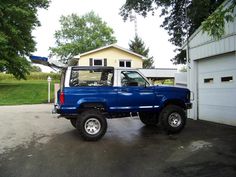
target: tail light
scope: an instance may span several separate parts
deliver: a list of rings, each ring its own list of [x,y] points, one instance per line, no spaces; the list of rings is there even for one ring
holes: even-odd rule
[[[60,104],[64,104],[65,100],[64,92],[60,92],[60,98],[59,96]]]

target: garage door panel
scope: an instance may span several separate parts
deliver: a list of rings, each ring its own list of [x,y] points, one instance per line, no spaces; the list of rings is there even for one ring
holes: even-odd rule
[[[234,70],[236,69],[236,65],[235,54],[233,53],[229,54],[227,54],[220,56],[215,56],[214,58],[208,59],[199,60],[199,64],[202,66],[198,67],[199,74],[200,73],[209,73],[217,71],[225,71]]]
[[[200,112],[201,118],[200,116],[201,120],[213,121],[211,122],[213,122],[226,124],[236,126],[236,123],[235,118],[236,120],[235,113],[235,107],[231,107],[217,106],[204,105],[200,105],[199,108],[200,111],[201,109],[201,114]]]
[[[199,93],[199,98],[201,98],[199,104],[200,105],[202,104],[207,105],[228,106],[232,107],[232,105],[236,109],[236,90],[232,88],[233,89],[214,89],[214,91],[213,92],[211,88],[207,88],[209,89],[201,89],[201,91]],[[235,99],[231,99],[234,98],[235,98]]]
[[[207,73],[199,73],[199,89],[206,88],[221,88],[219,89],[226,88],[236,88],[236,69],[232,70],[222,71]],[[222,82],[222,80],[221,79],[225,77],[232,77],[233,79],[233,81],[231,82]],[[211,78],[213,79],[213,82],[211,83],[206,83],[205,84],[204,79],[208,79]]]
[[[214,122],[222,123],[236,126],[236,57],[234,53],[230,53],[232,54],[223,55],[215,57],[215,58],[199,60],[198,63],[198,115],[199,119],[206,120]],[[223,78],[233,78],[226,82],[225,82]]]

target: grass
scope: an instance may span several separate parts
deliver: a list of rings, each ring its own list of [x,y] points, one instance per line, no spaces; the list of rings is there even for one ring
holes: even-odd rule
[[[15,105],[28,104],[32,104],[47,103],[48,95],[48,85],[47,81],[37,80],[28,80],[24,81],[12,80],[4,80],[0,81],[0,105]],[[55,81],[51,83],[51,100],[53,100],[54,94],[54,85]],[[57,83],[59,82],[58,80]]]

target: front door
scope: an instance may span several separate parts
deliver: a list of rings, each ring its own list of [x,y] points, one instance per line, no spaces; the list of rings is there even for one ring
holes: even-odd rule
[[[122,71],[118,74],[120,74],[120,83],[121,87],[118,88],[118,99],[117,108],[121,111],[133,112],[144,111],[151,111],[153,110],[154,100],[154,87],[149,84],[137,71]]]

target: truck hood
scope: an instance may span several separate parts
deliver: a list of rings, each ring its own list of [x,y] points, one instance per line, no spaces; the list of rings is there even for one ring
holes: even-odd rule
[[[154,86],[156,91],[157,89],[163,91],[172,91],[183,92],[187,92],[190,90],[186,88],[185,88],[170,86]]]

